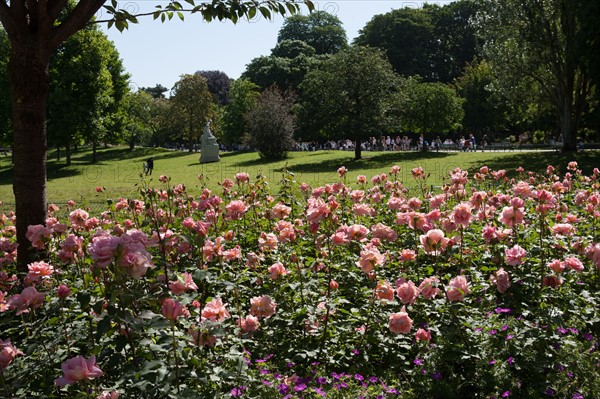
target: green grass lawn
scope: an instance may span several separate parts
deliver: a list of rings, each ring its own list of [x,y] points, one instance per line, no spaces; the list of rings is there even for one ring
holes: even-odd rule
[[[98,163],[91,164],[91,151],[85,148],[72,156],[72,166],[65,166],[64,158],[57,162],[53,151],[48,154],[48,202],[63,203],[70,199],[83,204],[104,203],[106,197],[113,198],[135,195],[138,186],[144,179],[154,186],[159,186],[158,178],[161,173],[171,177],[174,184],[183,183],[190,189],[198,185],[197,175],[202,174],[207,177],[213,189],[226,177],[233,178],[236,172],[245,171],[253,177],[260,173],[266,176],[275,187],[286,165],[295,175],[296,180],[314,186],[337,181],[337,168],[343,165],[349,170],[349,181],[354,182],[357,175],[363,174],[369,177],[375,174],[388,173],[391,166],[398,164],[401,168],[401,179],[410,185],[412,179],[410,172],[413,167],[421,166],[431,174],[429,182],[434,185],[440,185],[452,169],[459,167],[473,171],[484,165],[513,172],[519,166],[532,171],[543,172],[548,164],[552,164],[564,171],[567,163],[572,160],[578,161],[581,168],[588,174],[595,167],[600,167],[600,151],[587,151],[576,154],[565,155],[555,152],[471,152],[467,153],[443,152],[363,152],[364,159],[357,161],[353,160],[353,152],[333,151],[303,152],[292,152],[286,161],[263,162],[256,153],[222,153],[220,163],[199,164],[199,153],[193,153],[146,148],[137,148],[132,151],[125,147],[112,147],[98,150]],[[12,191],[12,174],[10,157],[0,155],[0,200],[9,206],[14,202]],[[143,161],[150,156],[154,156],[155,160],[153,176],[141,177]],[[106,193],[98,194],[94,189],[98,186],[106,187]]]

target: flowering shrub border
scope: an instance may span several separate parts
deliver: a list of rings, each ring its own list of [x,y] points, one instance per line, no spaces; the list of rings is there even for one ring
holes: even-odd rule
[[[67,221],[55,216],[60,209],[51,204],[46,225],[30,226],[27,236],[40,255],[26,275],[18,276],[15,269],[14,214],[0,216],[0,394],[9,397],[181,398],[192,397],[302,398],[319,397],[557,397],[580,398],[600,397],[598,342],[600,270],[599,218],[600,214],[599,170],[586,177],[572,161],[562,176],[550,165],[543,176],[519,169],[515,178],[483,166],[471,179],[467,172],[456,168],[440,191],[433,192],[421,167],[412,171],[414,181],[410,189],[397,179],[399,167],[392,167],[389,175],[359,176],[355,184],[346,181],[346,168],[339,168],[339,181],[318,188],[298,183],[285,171],[279,192],[271,195],[267,181],[261,175],[252,181],[244,172],[222,182],[221,191],[192,193],[161,175],[162,188],[141,188],[139,199],[112,200],[104,213],[93,217],[70,202]]]

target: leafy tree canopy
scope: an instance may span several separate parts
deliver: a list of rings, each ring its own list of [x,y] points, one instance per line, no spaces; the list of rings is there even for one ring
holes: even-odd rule
[[[335,16],[325,11],[316,11],[306,15],[296,14],[287,18],[279,32],[277,41],[280,42],[287,40],[299,40],[304,42],[315,49],[317,54],[333,54],[347,47],[347,37],[341,21]]]

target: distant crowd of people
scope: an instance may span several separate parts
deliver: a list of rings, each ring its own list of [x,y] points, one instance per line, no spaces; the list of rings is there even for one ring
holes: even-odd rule
[[[422,133],[417,139],[412,139],[405,135],[392,137],[391,136],[371,137],[361,143],[363,151],[426,151],[430,150],[434,151],[445,150],[474,151],[485,148],[489,142],[488,136],[484,134],[480,146],[472,133],[467,136],[462,136],[456,141],[449,138],[442,141],[438,135],[434,140],[428,141]],[[338,150],[346,150],[350,151],[355,149],[355,142],[349,139],[343,140],[330,140],[323,142],[312,141],[308,142],[297,142],[292,150],[299,151]]]

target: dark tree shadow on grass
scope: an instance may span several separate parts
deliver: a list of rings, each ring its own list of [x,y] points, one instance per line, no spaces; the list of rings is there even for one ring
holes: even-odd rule
[[[349,169],[356,170],[363,170],[378,169],[398,163],[410,162],[411,163],[424,160],[442,160],[452,156],[452,153],[434,152],[392,152],[374,155],[367,153],[359,160],[355,160],[353,154],[349,152],[346,156],[341,156],[335,159],[324,160],[319,162],[295,164],[289,166],[287,169],[292,172],[305,173],[329,173],[334,172],[341,166],[345,166]],[[277,170],[282,172],[284,167]]]

